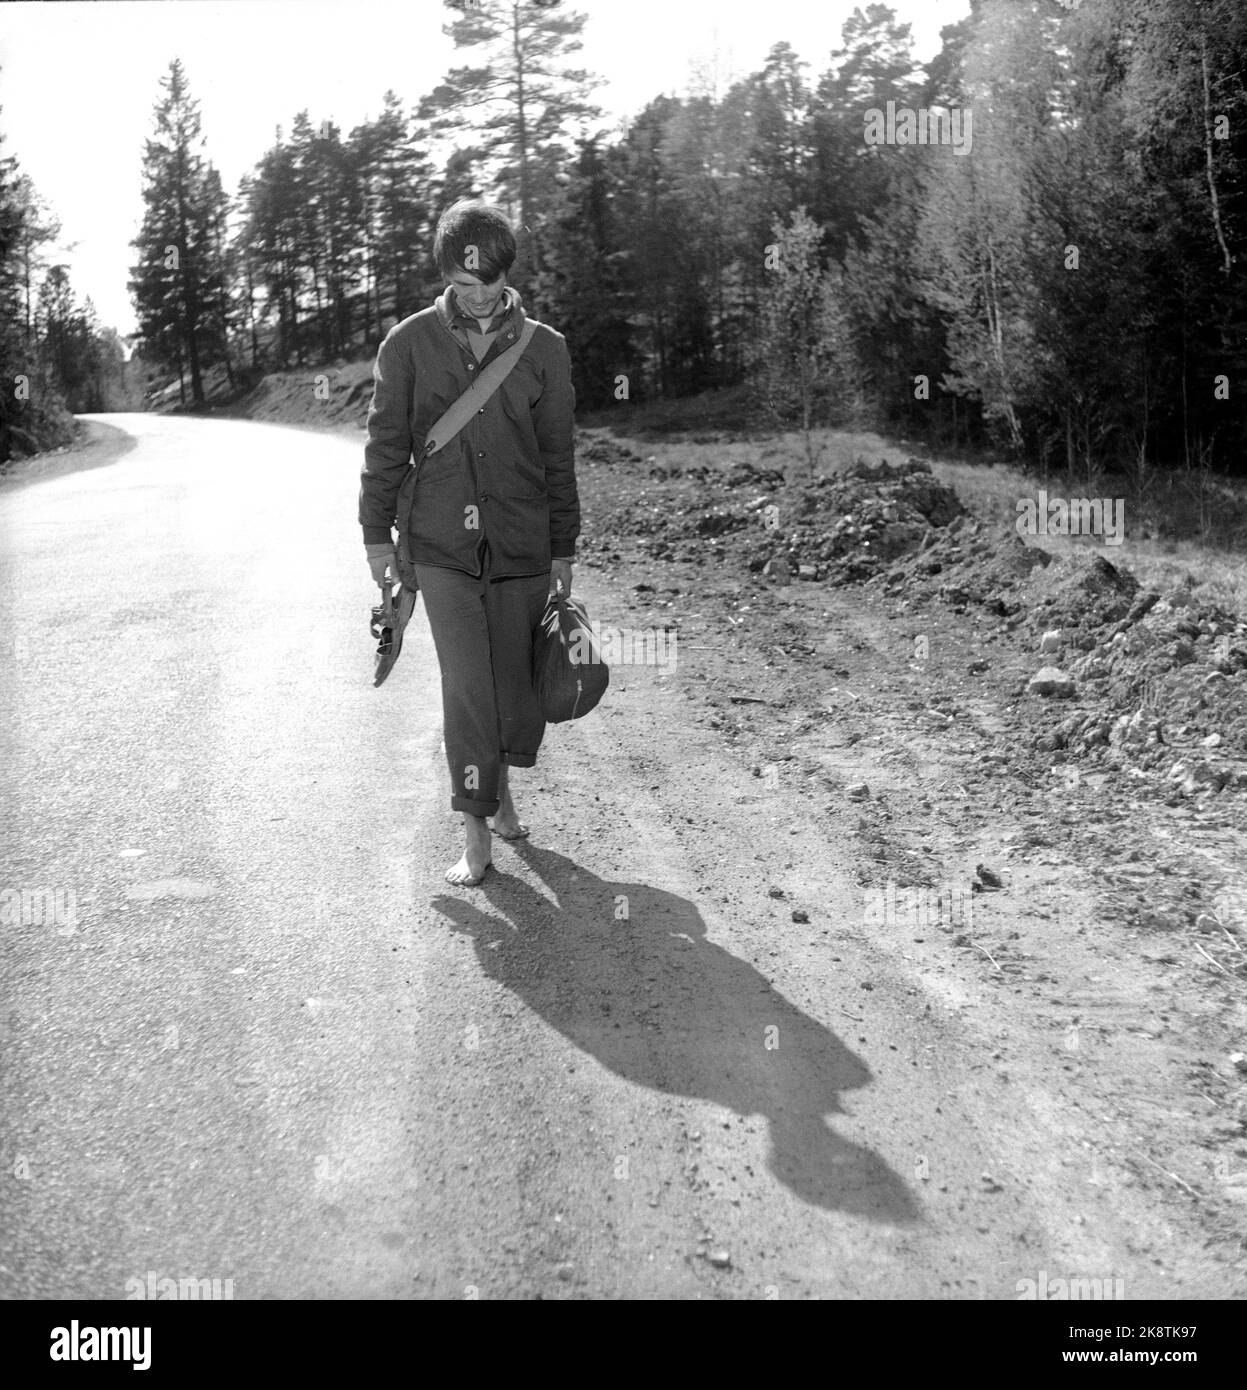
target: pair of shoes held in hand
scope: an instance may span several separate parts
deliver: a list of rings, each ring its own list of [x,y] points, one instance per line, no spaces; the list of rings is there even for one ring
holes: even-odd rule
[[[400,585],[395,592],[386,585],[382,588],[383,602],[372,609],[371,633],[380,640],[375,657],[374,687],[382,685],[401,653],[404,631],[414,612],[418,593],[418,588]]]

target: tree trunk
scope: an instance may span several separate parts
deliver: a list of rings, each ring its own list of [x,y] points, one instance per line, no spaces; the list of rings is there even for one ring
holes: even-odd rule
[[[246,267],[248,298],[248,309],[251,344],[251,365],[253,370],[258,367],[258,337],[254,301],[254,292],[252,268],[248,257]]]
[[[512,39],[516,68],[517,139],[519,162],[520,221],[527,233],[530,256],[531,278],[529,287],[534,310],[539,314],[543,307],[537,288],[542,267],[539,239],[532,218],[529,185],[527,118],[524,77],[524,58],[519,26],[519,4],[512,6]]]
[[[1223,233],[1220,211],[1220,201],[1214,173],[1210,100],[1210,89],[1207,60],[1206,37],[1201,28],[1200,37],[1200,51],[1203,95],[1204,137],[1206,172],[1214,228],[1223,258],[1223,271],[1227,276],[1231,274],[1233,261]]]

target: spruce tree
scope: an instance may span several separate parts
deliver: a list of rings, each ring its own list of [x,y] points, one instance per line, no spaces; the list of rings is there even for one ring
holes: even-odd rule
[[[189,371],[193,406],[202,407],[205,400],[203,374],[205,363],[220,355],[221,346],[214,328],[225,273],[215,231],[219,214],[220,184],[203,153],[204,141],[197,102],[192,99],[182,63],[175,57],[160,84],[165,94],[154,109],[155,135],[146,141],[142,175],[145,211],[140,233],[133,243],[138,253],[130,283],[146,355],[167,365],[185,363]]]

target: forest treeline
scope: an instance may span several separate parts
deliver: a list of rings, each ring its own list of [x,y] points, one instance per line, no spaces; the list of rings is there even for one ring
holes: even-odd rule
[[[72,412],[142,407],[142,393],[137,374],[127,362],[127,348],[115,329],[102,325],[90,297],[78,303],[66,266],[49,260],[43,249],[60,235],[61,226],[15,158],[0,151],[0,469],[14,456],[21,457],[70,440],[75,432]]]
[[[908,26],[881,3],[854,10],[821,72],[777,41],[760,70],[726,84],[706,69],[683,97],[659,96],[611,132],[601,133],[592,75],[573,66],[587,17],[554,0],[448,2],[446,27],[464,58],[427,94],[385,92],[377,116],[347,132],[305,110],[295,115],[231,196],[213,166],[186,69],[170,64],[142,160],[145,207],[131,278],[143,362],[170,374],[189,409],[203,403],[210,371],[242,390],[264,371],[371,352],[391,324],[427,305],[442,286],[430,255],[436,216],[459,196],[487,196],[509,208],[521,230],[521,258],[512,277],[531,311],[567,334],[580,404],[588,409],[745,385],[760,415],[801,426],[852,422],[952,446],[987,445],[1044,468],[1207,467],[1242,473],[1247,352],[1243,259],[1247,234],[1247,9],[1235,0],[974,0],[928,64],[915,63]],[[106,387],[113,346],[59,290],[31,292],[30,256],[39,246],[13,160],[0,165],[0,294],[15,316],[0,343],[5,379],[37,349],[74,409]]]

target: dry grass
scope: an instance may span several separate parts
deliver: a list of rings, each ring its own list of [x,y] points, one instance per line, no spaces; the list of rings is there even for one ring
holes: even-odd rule
[[[1035,497],[1042,486],[1050,497],[1123,497],[1126,504],[1126,536],[1120,545],[1105,545],[1098,537],[1037,537],[1035,542],[1056,553],[1076,546],[1095,546],[1113,563],[1131,570],[1143,586],[1162,592],[1181,586],[1190,587],[1197,595],[1237,613],[1247,614],[1247,546],[1243,539],[1243,517],[1247,512],[1247,490],[1222,480],[1203,480],[1202,495],[1191,495],[1202,486],[1181,474],[1155,480],[1141,491],[1127,479],[1107,477],[1095,480],[1094,490],[1088,490],[1085,479],[1051,478],[1044,482],[1006,463],[989,466],[930,459],[932,471],[956,491],[969,510],[991,527],[1013,530],[1018,499]],[[1215,514],[1209,498],[1220,497]]]

